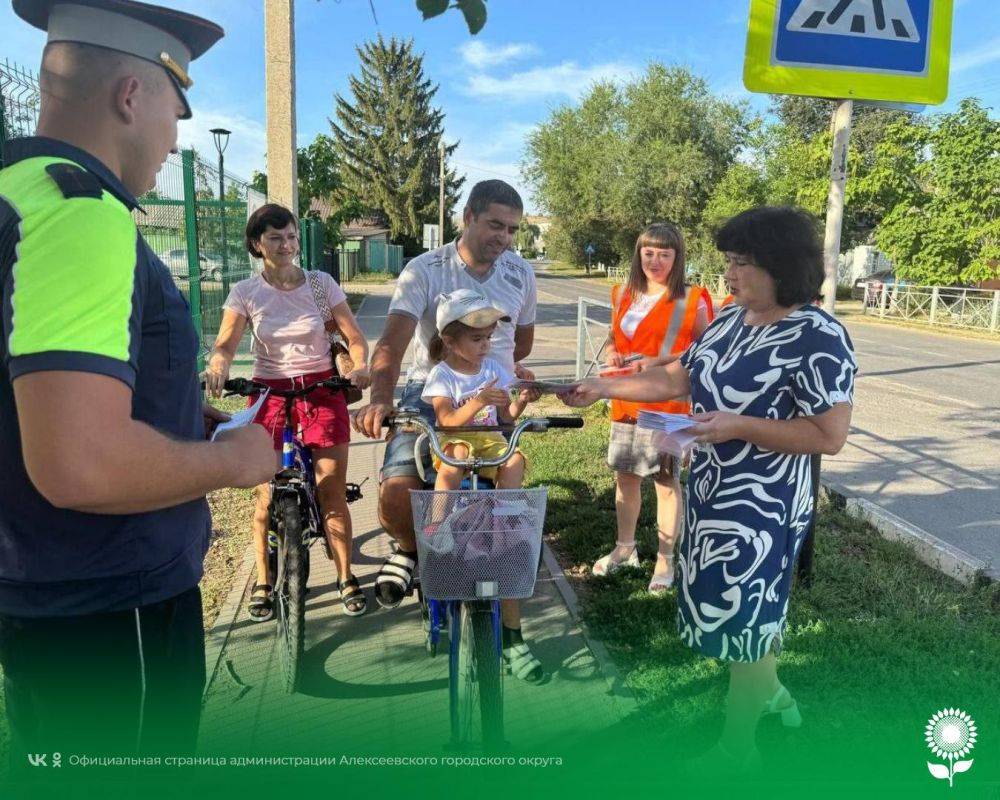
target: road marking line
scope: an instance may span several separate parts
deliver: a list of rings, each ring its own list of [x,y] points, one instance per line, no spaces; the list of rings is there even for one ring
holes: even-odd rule
[[[892,388],[923,398],[933,401],[940,405],[944,405],[944,401],[956,404],[972,410],[988,412],[992,409],[950,396],[920,391],[909,385],[879,377],[862,375],[858,377],[858,382],[864,381],[880,383]]]

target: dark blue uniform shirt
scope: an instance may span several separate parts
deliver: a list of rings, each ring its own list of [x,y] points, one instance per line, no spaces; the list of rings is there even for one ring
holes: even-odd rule
[[[187,305],[168,272],[138,232],[131,212],[139,205],[119,180],[94,157],[65,143],[43,137],[10,141],[5,150],[7,165],[0,173],[0,458],[0,613],[17,616],[62,616],[121,610],[158,602],[194,587],[200,579],[211,530],[208,506],[203,498],[159,511],[125,515],[98,515],[55,508],[34,488],[25,470],[12,384],[20,376],[37,371],[58,370],[92,372],[123,381],[133,391],[132,416],[171,437],[186,440],[204,439],[201,396],[196,367],[199,343]],[[151,461],[146,468],[155,477],[161,466]],[[88,404],[92,399],[81,395],[75,401]]]

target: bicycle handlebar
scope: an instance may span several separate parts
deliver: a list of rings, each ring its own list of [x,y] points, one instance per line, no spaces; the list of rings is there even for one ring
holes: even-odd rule
[[[383,427],[410,426],[418,428],[427,436],[432,452],[444,463],[456,468],[477,470],[482,468],[497,467],[508,461],[515,451],[520,437],[525,432],[541,433],[551,428],[582,428],[584,424],[582,417],[564,416],[526,418],[513,425],[483,426],[433,426],[417,411],[399,409],[390,417],[383,421]],[[488,431],[510,432],[510,438],[506,450],[498,457],[491,459],[472,458],[464,460],[452,458],[443,452],[438,437],[439,433],[487,432]]]
[[[336,391],[347,389],[353,386],[352,382],[346,379],[338,377],[323,380],[303,387],[299,389],[283,390],[270,387],[265,384],[250,379],[236,378],[227,380],[224,385],[224,390],[231,395],[248,396],[252,394],[268,391],[275,396],[285,398],[303,397],[318,388],[326,388]],[[205,383],[201,382],[201,388],[205,389]]]

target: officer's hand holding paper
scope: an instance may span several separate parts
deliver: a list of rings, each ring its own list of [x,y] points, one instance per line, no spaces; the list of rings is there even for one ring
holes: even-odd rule
[[[266,391],[261,394],[256,402],[251,406],[238,412],[232,414],[229,420],[221,423],[217,425],[211,437],[211,441],[215,441],[218,435],[226,431],[250,425],[255,417],[257,412],[263,404],[270,392]]]

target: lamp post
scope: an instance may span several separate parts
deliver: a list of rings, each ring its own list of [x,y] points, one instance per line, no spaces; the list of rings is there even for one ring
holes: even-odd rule
[[[226,233],[225,216],[224,183],[224,152],[228,145],[231,131],[223,128],[215,128],[211,130],[218,155],[219,199],[221,234],[222,282],[223,299],[228,295],[228,263]]]

